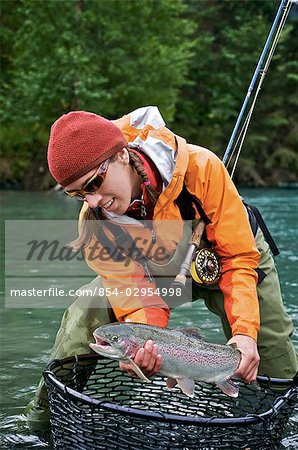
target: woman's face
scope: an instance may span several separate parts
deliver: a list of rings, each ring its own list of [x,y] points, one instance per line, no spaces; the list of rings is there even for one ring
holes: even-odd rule
[[[141,181],[135,170],[133,168],[129,163],[129,156],[126,148],[117,153],[116,157],[111,161],[108,167],[105,179],[99,189],[93,194],[85,194],[85,200],[89,205],[92,208],[100,207],[107,211],[116,213],[120,215],[125,213],[132,199],[139,198],[141,192],[140,187]],[[85,175],[74,182],[65,187],[68,190],[73,190],[81,188],[84,184],[97,170],[93,169]]]

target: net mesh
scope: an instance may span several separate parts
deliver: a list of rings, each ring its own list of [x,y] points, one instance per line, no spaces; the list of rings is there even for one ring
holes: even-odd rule
[[[149,449],[184,449],[206,450],[225,449],[231,450],[238,449],[255,450],[278,449],[285,427],[297,401],[297,384],[293,381],[270,379],[266,377],[258,377],[259,385],[239,383],[240,390],[238,399],[228,397],[212,384],[196,383],[195,397],[191,399],[186,396],[177,387],[170,391],[166,387],[164,378],[156,375],[150,385],[136,378],[132,378],[120,371],[118,363],[95,355],[81,355],[61,360],[55,360],[49,364],[44,374],[49,394],[53,446],[57,449]]]

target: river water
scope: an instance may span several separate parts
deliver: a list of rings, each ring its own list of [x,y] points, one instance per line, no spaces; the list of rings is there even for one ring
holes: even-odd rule
[[[10,309],[4,307],[4,277],[1,276],[1,370],[0,375],[2,400],[1,425],[3,441],[0,448],[15,449],[49,448],[46,443],[31,434],[22,415],[22,410],[31,398],[46,362],[60,321],[63,310],[55,308]],[[282,253],[275,259],[279,272],[285,306],[298,329],[297,273],[298,265],[298,235],[297,231],[298,215],[298,189],[242,189],[240,191],[247,201],[259,207]],[[40,219],[76,219],[80,203],[61,194],[53,193],[15,192],[2,192],[2,216],[1,231],[4,230],[3,220]],[[196,302],[190,313],[188,308],[181,307],[172,313],[171,325],[198,326],[203,329],[203,335],[206,340],[221,343],[225,342],[217,317],[207,311],[202,302]],[[289,421],[283,444],[284,448],[291,450],[298,449],[298,410]],[[1,239],[1,273],[4,274],[4,239]],[[296,332],[294,340],[298,348],[298,336]]]

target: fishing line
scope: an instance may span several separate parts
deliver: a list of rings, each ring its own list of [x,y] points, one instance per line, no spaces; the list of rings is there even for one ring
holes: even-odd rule
[[[232,160],[239,143],[239,146],[231,173],[231,177],[233,176],[248,128],[258,95],[261,89],[262,84],[267,73],[269,65],[271,61],[282,31],[285,24],[292,5],[292,0],[282,0],[267,39],[252,79],[247,93],[233,131],[223,158],[223,163],[228,167]],[[258,85],[256,89],[252,103],[239,133],[235,144],[233,145],[235,139],[246,108],[251,95],[254,89],[254,86],[259,75],[261,75]],[[269,48],[270,48],[263,70],[262,67],[265,56]],[[280,20],[276,33],[275,31],[277,24]],[[275,36],[272,42],[272,39],[275,32]]]
[[[278,43],[289,13],[291,8],[291,1],[289,1],[289,4],[285,6],[285,10],[278,28],[266,61],[263,69],[260,70],[261,77],[257,86],[253,100],[247,116],[245,120],[244,124],[241,130],[233,151],[232,152],[232,156],[235,152],[238,143],[241,137],[241,140],[231,173],[231,179],[233,177],[238,161],[247,132],[255,105],[264,80]],[[228,165],[233,157],[231,156]]]

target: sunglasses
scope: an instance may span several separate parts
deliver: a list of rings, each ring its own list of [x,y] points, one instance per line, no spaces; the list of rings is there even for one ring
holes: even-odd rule
[[[94,194],[101,186],[105,178],[111,159],[107,159],[101,164],[93,176],[86,181],[82,188],[75,190],[64,190],[65,194],[69,196],[74,197],[79,200],[84,201],[86,194]]]

